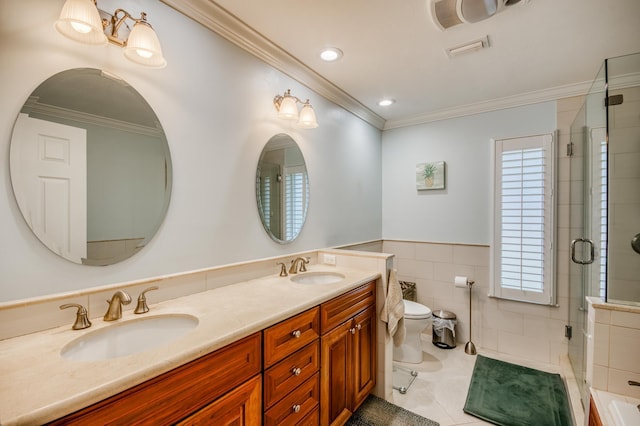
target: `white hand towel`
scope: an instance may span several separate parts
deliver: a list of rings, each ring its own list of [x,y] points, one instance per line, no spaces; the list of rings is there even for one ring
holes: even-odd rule
[[[395,270],[391,270],[389,276],[387,287],[387,295],[380,315],[380,319],[387,324],[387,329],[394,342],[394,346],[400,346],[404,340],[406,332],[404,321],[404,305],[402,291],[401,287],[396,277]]]

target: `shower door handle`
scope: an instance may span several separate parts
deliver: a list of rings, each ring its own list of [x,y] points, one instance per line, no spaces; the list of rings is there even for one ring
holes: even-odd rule
[[[631,241],[631,246],[634,251],[639,254],[640,254],[640,233],[634,236]]]
[[[571,243],[571,259],[574,263],[583,265],[592,264],[595,258],[595,249],[592,240],[584,238],[576,238]],[[580,260],[576,258],[576,245],[579,241],[590,245],[590,258],[586,260]]]

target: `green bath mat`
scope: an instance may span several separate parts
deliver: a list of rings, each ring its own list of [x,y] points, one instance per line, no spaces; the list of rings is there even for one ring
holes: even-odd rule
[[[501,426],[573,426],[573,421],[565,386],[560,375],[544,372],[534,369],[500,361],[478,355],[476,361],[464,409],[466,413]]]

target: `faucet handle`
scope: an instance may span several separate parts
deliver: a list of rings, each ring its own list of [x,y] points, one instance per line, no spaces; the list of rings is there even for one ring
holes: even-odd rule
[[[76,319],[72,327],[73,330],[78,330],[88,328],[92,325],[88,317],[87,309],[83,305],[72,303],[64,304],[59,307],[61,310],[74,307],[78,309],[76,315]]]
[[[139,296],[138,299],[137,305],[134,311],[134,314],[140,314],[145,313],[149,311],[149,308],[146,301],[146,295],[145,295],[148,291],[155,290],[156,290],[160,287],[156,286],[152,286],[142,291]]]
[[[281,262],[277,262],[277,265],[280,265],[280,271],[279,276],[282,277],[287,277],[288,275],[285,263]]]
[[[310,263],[310,258],[308,257],[304,258],[302,258],[299,271],[302,272],[307,272],[306,265]]]

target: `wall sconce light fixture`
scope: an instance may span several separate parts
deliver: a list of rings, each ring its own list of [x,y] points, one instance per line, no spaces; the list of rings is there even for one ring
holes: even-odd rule
[[[273,101],[274,105],[278,112],[278,117],[282,119],[291,120],[298,120],[297,125],[302,128],[314,128],[318,127],[315,113],[308,99],[304,102],[291,94],[289,89],[282,95],[276,95]],[[298,111],[298,103],[302,104],[302,109]]]
[[[66,0],[59,18],[55,24],[55,28],[59,33],[72,40],[87,44],[102,45],[110,42],[124,48],[124,54],[126,58],[138,64],[155,68],[164,68],[166,64],[157,35],[146,19],[146,13],[142,11],[140,19],[133,18],[127,11],[117,8],[112,15],[97,8],[97,0]],[[135,23],[130,30],[126,22],[127,18]]]

